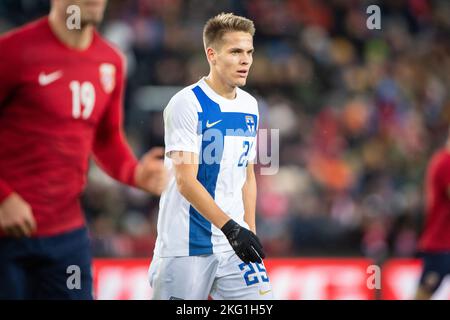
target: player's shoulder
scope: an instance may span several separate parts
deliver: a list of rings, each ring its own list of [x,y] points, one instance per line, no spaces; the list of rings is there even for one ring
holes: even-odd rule
[[[446,148],[442,148],[438,150],[432,155],[432,161],[439,162],[446,162],[450,161],[450,153]]]
[[[435,152],[431,157],[428,163],[427,169],[428,175],[433,176],[442,176],[445,172],[450,172],[448,168],[450,168],[450,153],[444,148]]]
[[[30,43],[30,41],[39,41],[40,38],[42,38],[42,32],[44,32],[47,27],[48,21],[48,17],[44,17],[10,30],[1,35],[0,36],[0,42],[2,49],[10,47],[15,48],[22,45],[26,45]]]
[[[246,100],[252,103],[257,104],[257,99],[252,95],[243,89],[241,88],[237,88],[238,94],[241,98]]]
[[[195,95],[192,90],[196,85],[190,85],[180,90],[173,95],[164,109],[163,113],[164,117],[164,121],[167,123],[176,119],[195,119],[197,115],[200,110],[198,105],[196,102]]]
[[[101,55],[115,63],[122,65],[124,65],[126,60],[125,56],[121,50],[118,47],[96,31],[96,36],[98,40],[98,50],[103,54]]]
[[[195,83],[185,87],[180,90],[174,94],[170,100],[169,105],[180,105],[195,106],[196,104],[196,97],[193,91],[193,90],[197,85],[197,83]]]
[[[241,100],[242,98],[242,103],[246,105],[247,107],[250,106],[256,109],[257,112],[258,107],[258,103],[256,98],[252,95],[246,91],[240,88],[237,88],[237,93],[240,98]]]
[[[450,153],[446,148],[442,148],[434,153],[431,159],[430,164],[432,166],[439,167],[444,166],[446,167],[450,165]]]

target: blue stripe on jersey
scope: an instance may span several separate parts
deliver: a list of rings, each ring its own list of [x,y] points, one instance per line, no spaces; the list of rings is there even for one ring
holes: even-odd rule
[[[253,114],[233,112],[221,112],[220,105],[210,99],[200,87],[197,86],[192,89],[202,109],[198,114],[199,119],[198,130],[198,134],[203,134],[203,136],[200,154],[201,159],[198,170],[197,178],[200,182],[214,199],[215,195],[216,185],[220,169],[220,164],[223,154],[224,136],[243,136],[252,137],[256,136],[256,132],[258,117]],[[200,214],[194,207],[190,206],[189,211],[190,215],[189,226],[189,255],[194,255],[209,254],[213,253],[211,237],[212,236],[211,223]],[[211,156],[217,161],[207,161],[204,159],[205,149],[213,142],[204,137],[208,130],[219,130],[222,135],[212,135],[214,139],[218,138],[222,140],[217,144],[222,146],[222,148],[216,148]]]
[[[211,129],[220,130],[223,136],[238,136],[255,137],[257,132],[257,116],[253,114],[233,112],[220,112],[214,115],[214,118],[206,118],[203,116],[203,112],[198,113],[199,117],[199,125],[198,127],[199,133],[204,133],[206,130]]]
[[[189,228],[189,256],[194,255],[209,254],[213,253],[211,237],[212,236],[211,223],[206,219],[191,205],[189,211],[190,215]],[[220,169],[220,163],[207,164],[204,160],[199,165],[197,177],[199,181],[206,189],[214,199],[217,180]],[[201,123],[208,121],[212,122],[219,117],[221,112],[218,104],[213,101],[203,92],[199,86],[196,86],[193,91],[197,98],[202,109],[202,114],[198,116]],[[202,141],[201,149],[204,150],[210,142],[208,141]],[[222,158],[223,150],[219,150],[220,154],[219,157]]]

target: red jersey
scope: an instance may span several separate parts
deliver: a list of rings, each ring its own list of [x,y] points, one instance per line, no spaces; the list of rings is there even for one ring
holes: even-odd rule
[[[450,151],[446,149],[442,149],[434,154],[429,164],[426,176],[425,194],[426,198],[426,223],[420,240],[419,247],[422,251],[445,251],[450,252],[450,199],[448,191],[450,187]]]
[[[37,236],[53,235],[81,227],[85,223],[80,204],[80,197],[86,182],[89,156],[93,153],[95,160],[109,175],[123,183],[134,185],[134,172],[137,162],[126,142],[122,130],[122,97],[124,89],[124,58],[95,31],[91,45],[86,50],[75,50],[64,45],[54,34],[46,17],[12,31],[0,37],[0,203],[12,192],[16,192],[30,204],[37,223]]]

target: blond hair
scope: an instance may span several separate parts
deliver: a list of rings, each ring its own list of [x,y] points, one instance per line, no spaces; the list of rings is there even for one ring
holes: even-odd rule
[[[206,23],[203,30],[203,40],[205,49],[215,44],[218,44],[222,39],[223,35],[227,32],[240,31],[248,33],[254,36],[255,33],[255,29],[253,21],[244,17],[235,15],[232,13],[221,13],[209,19]]]

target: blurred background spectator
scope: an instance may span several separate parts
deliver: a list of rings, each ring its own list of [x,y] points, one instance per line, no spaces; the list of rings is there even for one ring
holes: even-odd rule
[[[153,145],[163,145],[162,110],[174,92],[196,81],[208,72],[202,41],[202,28],[208,18],[223,11],[246,16],[254,20],[256,26],[254,62],[246,90],[258,97],[263,128],[279,128],[280,167],[277,175],[258,177],[257,223],[259,235],[269,256],[367,256],[380,261],[388,257],[410,257],[414,255],[423,220],[423,179],[426,162],[433,151],[443,143],[450,121],[450,2],[446,0],[401,0],[395,1],[325,0],[221,0],[211,1],[189,0],[110,0],[104,23],[98,29],[124,52],[128,59],[127,93],[125,100],[127,136],[136,154],[141,155]],[[93,164],[83,202],[90,228],[95,256],[151,256],[156,236],[158,201],[137,190],[122,186],[105,175]],[[48,0],[0,0],[0,33],[46,14],[49,7]],[[367,30],[366,7],[375,3],[381,7],[382,30]]]

